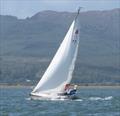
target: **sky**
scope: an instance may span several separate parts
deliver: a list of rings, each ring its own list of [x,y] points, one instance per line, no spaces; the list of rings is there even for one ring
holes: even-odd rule
[[[5,15],[10,15],[17,16],[17,17],[22,19],[23,18],[30,17],[39,12],[45,10],[64,11],[75,12],[79,6],[83,7],[83,10],[81,11],[98,10],[108,10],[116,8],[120,8],[120,0],[0,0],[0,14]]]

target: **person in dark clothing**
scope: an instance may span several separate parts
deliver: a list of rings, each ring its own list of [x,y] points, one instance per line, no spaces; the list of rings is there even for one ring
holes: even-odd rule
[[[64,95],[72,95],[76,94],[77,89],[77,85],[74,85],[74,88],[71,88],[70,85],[65,85],[68,87],[65,87],[65,91]]]

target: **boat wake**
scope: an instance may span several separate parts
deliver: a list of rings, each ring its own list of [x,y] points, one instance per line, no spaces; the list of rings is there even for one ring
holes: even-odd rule
[[[110,100],[114,98],[111,96],[106,97],[102,98],[104,97],[90,97],[89,100],[97,101],[98,100]]]
[[[49,98],[49,99],[38,97],[32,97],[24,98],[29,101],[30,100],[41,100],[54,101],[69,101],[67,100],[74,101],[79,101],[80,102],[88,100],[93,101],[105,101],[113,99],[113,96],[109,96],[105,97],[96,97],[82,98],[71,99],[61,98],[57,99],[59,98]]]

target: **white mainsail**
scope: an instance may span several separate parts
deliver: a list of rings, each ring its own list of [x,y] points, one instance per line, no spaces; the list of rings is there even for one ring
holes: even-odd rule
[[[70,83],[72,78],[72,74],[74,69],[75,62],[77,55],[79,40],[79,32],[80,34],[79,22],[78,24],[79,20],[78,18],[79,10],[78,13],[76,17],[72,23],[65,37],[58,50],[53,58],[53,59],[48,67],[46,71],[37,85],[34,89],[31,94],[36,95],[46,94],[59,93],[64,92],[64,89],[65,85]]]

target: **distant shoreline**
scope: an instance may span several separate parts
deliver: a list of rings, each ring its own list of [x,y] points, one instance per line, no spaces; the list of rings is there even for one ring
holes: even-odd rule
[[[81,83],[83,84],[78,84],[78,88],[120,88],[120,84],[85,84]],[[25,84],[24,85],[20,84],[0,84],[0,88],[2,89],[3,88],[31,88],[31,89],[35,87],[33,85],[29,85]]]

